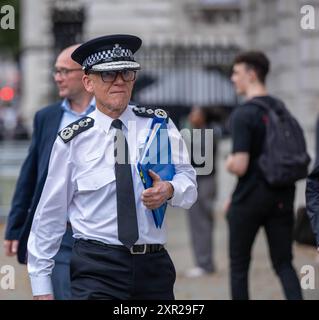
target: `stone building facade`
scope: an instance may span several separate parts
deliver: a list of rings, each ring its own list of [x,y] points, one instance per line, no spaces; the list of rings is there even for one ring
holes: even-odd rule
[[[35,111],[53,100],[52,93],[54,85],[51,75],[52,65],[59,50],[70,43],[78,41],[83,41],[101,35],[115,33],[132,33],[142,37],[145,46],[171,44],[223,46],[231,45],[239,47],[243,42],[243,35],[239,27],[240,21],[240,8],[238,0],[117,0],[93,0],[89,1],[79,0],[26,0],[22,2],[23,15],[21,32],[22,46],[23,100],[22,104],[22,111],[30,126]],[[67,30],[68,34],[62,34]]]
[[[243,19],[242,19],[246,41],[245,45],[250,48],[263,50],[270,56],[272,63],[272,69],[268,83],[270,91],[275,94],[284,99],[290,109],[301,123],[306,133],[310,153],[314,157],[314,135],[315,121],[318,114],[319,106],[319,25],[316,26],[314,30],[303,30],[301,26],[301,20],[303,16],[300,9],[305,5],[312,5],[315,9],[317,17],[319,13],[319,0],[308,1],[302,0],[269,0],[265,1],[247,0],[243,0],[242,5]]]

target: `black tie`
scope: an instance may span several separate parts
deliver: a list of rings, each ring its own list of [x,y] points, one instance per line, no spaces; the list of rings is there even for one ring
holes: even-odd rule
[[[131,248],[139,238],[136,210],[133,182],[131,170],[131,166],[128,160],[130,159],[129,154],[128,145],[122,130],[122,122],[119,118],[112,121],[112,126],[117,129],[114,141],[115,169],[116,184],[117,204],[118,237],[119,239],[126,247]]]

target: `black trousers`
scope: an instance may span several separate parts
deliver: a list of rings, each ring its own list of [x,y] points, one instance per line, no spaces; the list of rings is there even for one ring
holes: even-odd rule
[[[83,300],[81,299],[134,300],[174,300],[173,288],[176,277],[175,269],[172,261],[165,248],[158,252],[137,255],[133,255],[125,248],[119,249],[106,247],[98,244],[88,242],[84,240],[76,240],[72,253],[71,266],[71,285],[72,299]]]
[[[284,193],[272,190],[260,183],[251,193],[248,197],[239,203],[231,205],[227,216],[229,228],[229,244],[231,279],[231,288],[232,298],[243,300],[249,299],[248,286],[248,273],[251,257],[251,250],[257,233],[260,227],[264,227],[268,241],[269,251],[273,267],[281,282],[285,295],[287,299],[296,300],[302,299],[301,287],[296,273],[292,264],[292,235],[294,218],[293,207],[294,194]]]

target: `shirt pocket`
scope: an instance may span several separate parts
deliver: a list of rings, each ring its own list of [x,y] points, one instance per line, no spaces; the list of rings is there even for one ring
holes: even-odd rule
[[[102,149],[98,150],[94,150],[93,152],[88,153],[85,157],[85,161],[88,162],[101,158],[103,155],[104,150]]]
[[[77,179],[77,184],[78,192],[80,192],[95,191],[100,189],[105,186],[109,185],[111,183],[115,180],[115,176],[114,169],[112,168],[107,168],[105,169],[99,170],[93,173],[89,173],[86,175]]]

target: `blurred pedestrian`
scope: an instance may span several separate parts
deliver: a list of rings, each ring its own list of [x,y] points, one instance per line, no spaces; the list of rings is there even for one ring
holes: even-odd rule
[[[319,205],[318,197],[319,191],[319,116],[317,116],[316,125],[316,138],[315,161],[314,166],[312,171],[309,175],[307,179],[306,186],[306,212],[310,220],[306,221],[311,225],[311,229],[313,233],[311,237],[315,238],[314,244],[315,244],[319,253],[319,211],[318,213]],[[318,253],[316,260],[317,265],[319,265],[319,255]]]
[[[21,116],[17,116],[16,126],[15,127],[13,131],[13,139],[16,140],[28,140],[29,138],[29,136],[27,128],[22,117]]]
[[[316,138],[315,161],[314,166],[312,171],[309,175],[307,179],[306,188],[306,203],[307,213],[310,219],[312,230],[315,236],[315,240],[317,247],[319,253],[319,203],[318,199],[319,191],[319,116],[317,116],[316,125],[316,133],[315,140]]]
[[[251,251],[257,233],[260,227],[264,227],[267,237],[272,264],[281,282],[287,299],[302,299],[300,284],[295,270],[292,264],[292,234],[294,218],[293,208],[295,188],[294,184],[283,187],[274,187],[267,182],[259,167],[258,160],[262,154],[266,135],[266,125],[269,121],[269,114],[258,104],[253,102],[252,98],[257,99],[271,108],[275,108],[279,100],[269,95],[266,88],[265,83],[270,64],[268,58],[261,52],[244,52],[235,58],[232,77],[237,93],[245,97],[246,102],[235,110],[231,119],[231,132],[233,143],[232,154],[227,158],[226,165],[227,170],[238,177],[238,183],[232,197],[230,206],[227,215],[229,227],[229,238],[231,285],[232,299],[249,299],[248,286],[248,273],[251,257]]]
[[[35,114],[34,121],[34,128],[31,143],[27,157],[22,166],[12,201],[12,206],[8,218],[4,244],[6,255],[11,256],[17,254],[18,261],[21,263],[26,263],[27,254],[27,243],[35,211],[43,189],[46,180],[51,149],[59,131],[71,122],[83,117],[95,110],[95,101],[92,94],[87,92],[82,83],[83,70],[80,65],[71,59],[71,53],[80,45],[73,45],[63,50],[57,58],[53,74],[60,96],[63,100],[48,106],[42,109]],[[62,242],[59,252],[54,258],[55,264],[52,277],[54,293],[56,299],[67,299],[71,298],[70,289],[70,257],[73,244],[72,231],[70,224],[68,224]]]
[[[214,227],[213,204],[216,193],[216,182],[215,175],[216,169],[214,160],[213,169],[208,175],[197,175],[198,193],[198,198],[194,205],[188,210],[188,218],[191,241],[192,248],[196,266],[186,271],[184,276],[191,278],[198,277],[207,274],[212,274],[215,270],[215,265],[213,255],[213,231]],[[201,141],[194,141],[194,135],[192,142],[192,164],[194,168],[199,167],[203,165],[196,164],[193,158],[194,152],[194,143],[199,143],[201,147],[201,156],[207,155],[211,158],[216,159],[217,145],[216,141],[217,137],[215,134],[213,141],[205,141],[205,133],[205,129],[209,128],[208,117],[206,110],[198,106],[194,106],[189,114],[188,118],[191,128],[201,130]],[[211,147],[207,151],[205,147],[205,142]]]
[[[4,140],[5,134],[4,134],[5,132],[5,128],[4,121],[0,116],[0,141]]]
[[[319,116],[317,116],[315,131],[315,163],[314,167],[315,166],[319,164]]]

